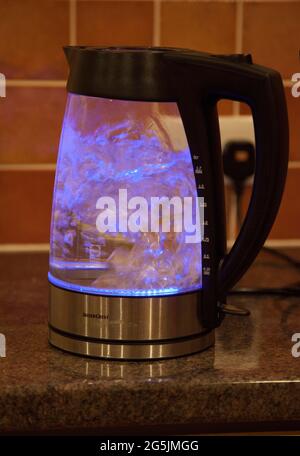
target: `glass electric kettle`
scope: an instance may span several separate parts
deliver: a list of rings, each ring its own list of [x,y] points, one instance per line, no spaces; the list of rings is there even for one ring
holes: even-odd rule
[[[288,123],[282,80],[276,71],[252,64],[250,55],[220,56],[173,48],[100,48],[79,46],[64,48],[70,67],[67,104],[62,133],[56,175],[52,216],[50,259],[50,343],[67,351],[91,356],[130,359],[150,359],[171,357],[201,351],[214,343],[214,330],[222,321],[227,292],[247,270],[262,246],[273,224],[281,199],[287,170],[288,152]],[[216,102],[224,98],[246,102],[252,108],[256,138],[256,169],[251,202],[240,233],[231,251],[226,255],[226,240],[224,206],[224,188]]]

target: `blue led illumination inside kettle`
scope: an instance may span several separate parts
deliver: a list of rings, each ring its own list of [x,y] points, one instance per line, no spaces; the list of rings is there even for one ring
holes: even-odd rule
[[[51,234],[50,271],[49,280],[55,285],[70,290],[100,295],[127,296],[160,296],[180,293],[201,288],[201,238],[195,243],[188,242],[190,232],[186,228],[186,215],[182,209],[182,232],[175,232],[175,209],[170,205],[169,212],[157,212],[158,232],[152,232],[153,201],[158,199],[172,201],[173,197],[179,198],[183,208],[186,201],[192,201],[194,220],[198,204],[196,186],[191,156],[178,110],[175,103],[168,103],[160,108],[157,104],[104,99],[70,94],[67,107],[60,147],[55,186]],[[99,207],[99,199],[112,200],[116,224],[105,232],[106,226],[102,232],[96,222],[107,205]],[[140,197],[148,207],[147,212],[138,219],[139,231],[130,229],[130,221],[135,212],[129,204]],[[126,231],[120,227],[120,217],[124,211],[128,212]],[[169,231],[162,229],[166,216],[170,217]],[[126,204],[120,200],[120,192],[126,193]],[[163,108],[169,112],[164,115]]]
[[[171,288],[155,289],[146,290],[124,289],[104,289],[93,287],[81,286],[64,281],[56,278],[50,273],[48,273],[48,277],[50,282],[54,285],[58,287],[63,288],[68,290],[82,293],[86,293],[105,296],[129,296],[133,297],[174,295],[180,293],[185,293],[195,291],[194,289],[180,289],[175,287]]]

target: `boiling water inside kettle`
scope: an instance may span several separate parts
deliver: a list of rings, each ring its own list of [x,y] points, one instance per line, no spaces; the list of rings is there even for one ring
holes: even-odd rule
[[[195,179],[188,146],[177,148],[162,116],[150,114],[138,118],[129,114],[136,102],[112,101],[116,110],[119,106],[121,120],[105,121],[99,117],[96,128],[79,120],[76,113],[87,107],[88,97],[70,95],[69,108],[70,118],[66,117],[61,143],[55,190],[52,224],[50,271],[53,280],[67,288],[85,290],[98,294],[135,295],[170,294],[201,287],[201,242],[193,243],[186,242],[186,231],[174,232],[174,212],[170,212],[171,231],[166,233],[162,229],[163,215],[160,211],[158,233],[150,230],[151,202],[153,197],[196,197]],[[139,220],[144,230],[121,232],[118,218],[126,210],[129,217],[135,210],[123,206],[119,200],[120,190],[126,191],[127,198],[142,197],[150,205],[146,220]],[[97,226],[97,218],[101,212],[96,205],[100,197],[109,197],[115,201],[116,228],[114,232],[100,232]],[[106,115],[111,108],[107,100],[103,100]]]

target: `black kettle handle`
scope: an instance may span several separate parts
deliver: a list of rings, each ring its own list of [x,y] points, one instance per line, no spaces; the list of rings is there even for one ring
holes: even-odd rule
[[[218,274],[218,294],[221,299],[235,284],[249,267],[262,247],[271,229],[278,211],[283,192],[287,172],[289,143],[288,134],[288,118],[284,91],[281,77],[278,72],[271,69],[252,64],[251,56],[247,55],[217,56],[191,54],[190,55],[170,56],[176,66],[178,77],[186,82],[184,89],[179,96],[179,103],[181,97],[186,97],[185,92],[189,92],[189,102],[198,102],[205,107],[204,112],[208,113],[211,106],[210,132],[217,128],[213,123],[213,111],[217,102],[221,99],[229,99],[247,103],[252,109],[255,133],[256,147],[256,161],[254,181],[252,195],[247,213],[239,234],[231,250],[225,257]]]

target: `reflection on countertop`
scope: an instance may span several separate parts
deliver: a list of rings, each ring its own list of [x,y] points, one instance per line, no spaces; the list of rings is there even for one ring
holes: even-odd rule
[[[195,424],[199,426],[233,423],[285,423],[300,422],[300,358],[292,358],[292,334],[300,331],[300,297],[258,296],[232,296],[228,301],[251,309],[251,317],[227,316],[222,325],[216,332],[216,342],[215,347],[196,355],[163,361],[145,362],[120,362],[89,359],[68,354],[50,347],[47,341],[47,308],[48,286],[47,281],[48,259],[46,254],[0,254],[0,332],[6,336],[6,358],[0,358],[0,431],[34,431],[70,429],[149,426],[154,425],[186,425]],[[285,286],[299,281],[299,272],[267,253],[262,253],[239,286]],[[288,252],[299,259],[300,250],[292,250]]]

